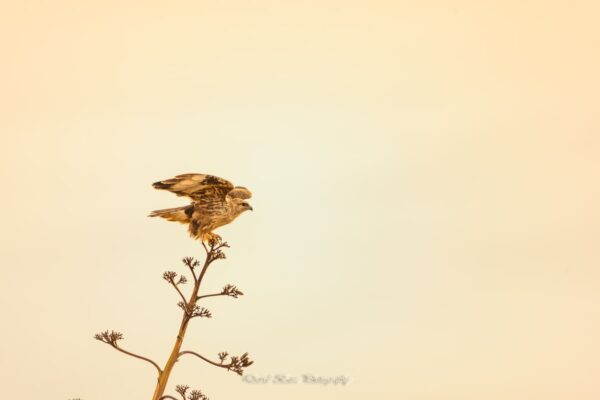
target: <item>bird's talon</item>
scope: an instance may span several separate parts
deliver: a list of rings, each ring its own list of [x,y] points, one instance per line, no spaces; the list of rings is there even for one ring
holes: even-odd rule
[[[211,247],[215,247],[220,244],[222,243],[222,238],[218,235],[214,233],[209,233],[208,240],[208,242]]]

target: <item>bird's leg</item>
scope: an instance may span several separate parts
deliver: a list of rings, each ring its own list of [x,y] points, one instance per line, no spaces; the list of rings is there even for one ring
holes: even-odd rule
[[[214,247],[219,244],[222,243],[222,238],[218,235],[212,232],[208,232],[210,233],[207,233],[207,240],[211,247]]]
[[[221,236],[218,235],[213,233],[213,239],[216,245],[217,245],[221,243],[222,243],[222,239]]]

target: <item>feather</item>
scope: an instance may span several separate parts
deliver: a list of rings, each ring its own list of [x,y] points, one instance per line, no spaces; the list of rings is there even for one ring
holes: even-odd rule
[[[152,211],[149,215],[151,217],[159,217],[164,218],[170,221],[174,221],[182,223],[190,223],[190,218],[193,212],[193,208],[192,204],[187,206],[172,208],[164,209]]]

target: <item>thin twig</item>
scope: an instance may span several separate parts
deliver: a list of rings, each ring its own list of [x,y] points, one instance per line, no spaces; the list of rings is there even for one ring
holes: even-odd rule
[[[172,396],[169,395],[165,395],[159,398],[161,399],[158,400],[167,400],[165,399],[180,400]]]
[[[212,254],[212,246],[210,255],[207,255],[202,269],[198,277],[197,283],[198,281],[198,286],[200,285],[206,272],[208,268],[212,262],[213,261],[211,256]]]
[[[163,373],[159,366],[155,362],[150,359],[130,352],[119,347],[115,344],[110,344],[112,347],[119,351],[131,356],[148,362],[152,364],[157,370],[159,374]]]
[[[185,354],[189,354],[194,355],[211,364],[219,367],[226,368],[226,369],[230,367],[231,367],[232,363],[227,364],[223,364],[215,362],[195,352],[191,351],[183,351],[179,353],[179,357]]]
[[[180,296],[185,306],[186,305],[187,307],[187,301],[185,297],[181,291],[178,287],[177,284],[174,283],[174,281],[171,281],[172,286],[176,289]]]
[[[198,296],[197,298],[198,300],[203,298],[219,296],[229,296],[228,294],[220,293],[217,293],[213,294]]]
[[[192,274],[195,284],[197,282],[197,278],[193,268],[191,265],[188,265],[188,268],[190,269],[190,273]]]

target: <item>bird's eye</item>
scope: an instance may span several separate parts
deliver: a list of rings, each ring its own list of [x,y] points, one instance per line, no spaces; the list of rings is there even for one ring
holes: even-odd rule
[[[248,206],[248,203],[247,202],[243,202],[242,205],[244,206]]]

